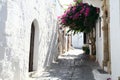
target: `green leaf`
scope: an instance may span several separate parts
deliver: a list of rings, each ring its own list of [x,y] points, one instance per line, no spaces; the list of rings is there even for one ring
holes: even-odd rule
[[[82,0],[78,0],[79,3],[83,1]]]

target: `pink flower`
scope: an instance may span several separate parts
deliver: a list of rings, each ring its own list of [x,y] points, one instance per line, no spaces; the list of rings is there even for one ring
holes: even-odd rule
[[[64,19],[62,19],[62,23],[65,24],[66,24],[66,20]]]
[[[71,8],[72,6],[72,4],[69,4],[68,8]]]
[[[72,1],[77,2],[79,0],[74,0]]]
[[[84,10],[84,6],[80,12],[81,13],[83,13],[85,9]]]
[[[59,19],[62,17],[60,16],[56,17]]]
[[[75,12],[76,8],[76,6],[72,8],[72,11]]]
[[[62,16],[62,18],[65,18],[67,15],[65,12]]]
[[[88,6],[85,11],[85,16],[88,16],[90,11],[90,8]]]
[[[74,18],[72,17],[74,16],[69,16],[70,19]]]
[[[78,6],[83,6],[83,3],[79,3]]]
[[[101,11],[99,10],[101,9],[97,8],[96,9],[97,14]]]
[[[75,20],[79,18],[80,13],[78,13],[80,12],[76,13],[73,17],[74,21]]]
[[[69,8],[66,12],[67,13],[65,14],[70,13],[70,9]]]

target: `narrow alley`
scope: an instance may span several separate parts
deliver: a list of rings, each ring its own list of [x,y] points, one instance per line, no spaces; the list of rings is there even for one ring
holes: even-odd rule
[[[120,80],[120,61],[119,63],[120,57],[120,17],[120,0],[0,0],[0,80]]]
[[[75,50],[70,50],[70,51],[60,56],[59,57],[57,62],[54,62],[50,68],[46,69],[47,70],[39,74],[35,75],[33,75],[31,80],[103,80],[107,80],[107,78],[106,79],[104,78],[109,76],[105,72],[101,70],[100,69],[100,68],[97,63],[93,60],[91,60],[89,56],[85,54],[83,54],[83,51],[79,49],[73,49]],[[98,74],[95,72],[95,70],[99,69],[100,72],[105,75],[106,74],[107,76],[104,76],[104,77],[100,74],[99,73],[97,77],[96,75]]]

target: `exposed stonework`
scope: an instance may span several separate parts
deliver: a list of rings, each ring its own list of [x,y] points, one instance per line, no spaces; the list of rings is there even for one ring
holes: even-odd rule
[[[108,70],[107,70],[110,74],[111,70],[111,66],[110,68],[111,62],[110,54],[109,47],[110,49],[109,42],[109,26],[110,28],[109,23],[110,17],[109,4],[109,0],[104,0],[103,3],[102,7],[103,13],[103,17],[102,15],[103,21],[103,28],[102,26],[103,31],[103,35],[104,43],[103,42],[104,46],[104,53],[103,66],[104,69],[104,66],[107,66]]]
[[[27,80],[29,75],[28,69],[29,67],[29,56],[30,46],[30,42],[31,26],[33,22],[35,26],[35,35],[34,50],[33,69],[36,71],[40,71],[47,66],[49,66],[55,56],[58,53],[57,48],[58,50],[57,39],[56,17],[56,9],[55,0],[12,0],[1,0],[0,3],[0,46],[0,80]]]

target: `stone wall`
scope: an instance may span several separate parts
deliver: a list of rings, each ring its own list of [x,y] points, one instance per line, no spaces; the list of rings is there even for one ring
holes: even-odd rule
[[[58,52],[57,49],[57,35],[56,30],[57,32],[56,18],[56,14],[55,10],[56,10],[55,0],[11,0],[1,0],[0,3],[0,80],[27,80],[29,72],[28,73],[29,63],[29,56],[30,46],[31,26],[33,22],[35,26],[35,35],[34,48],[34,52],[33,67],[34,71],[40,71],[44,68],[50,65],[50,64],[53,60],[53,59]]]

